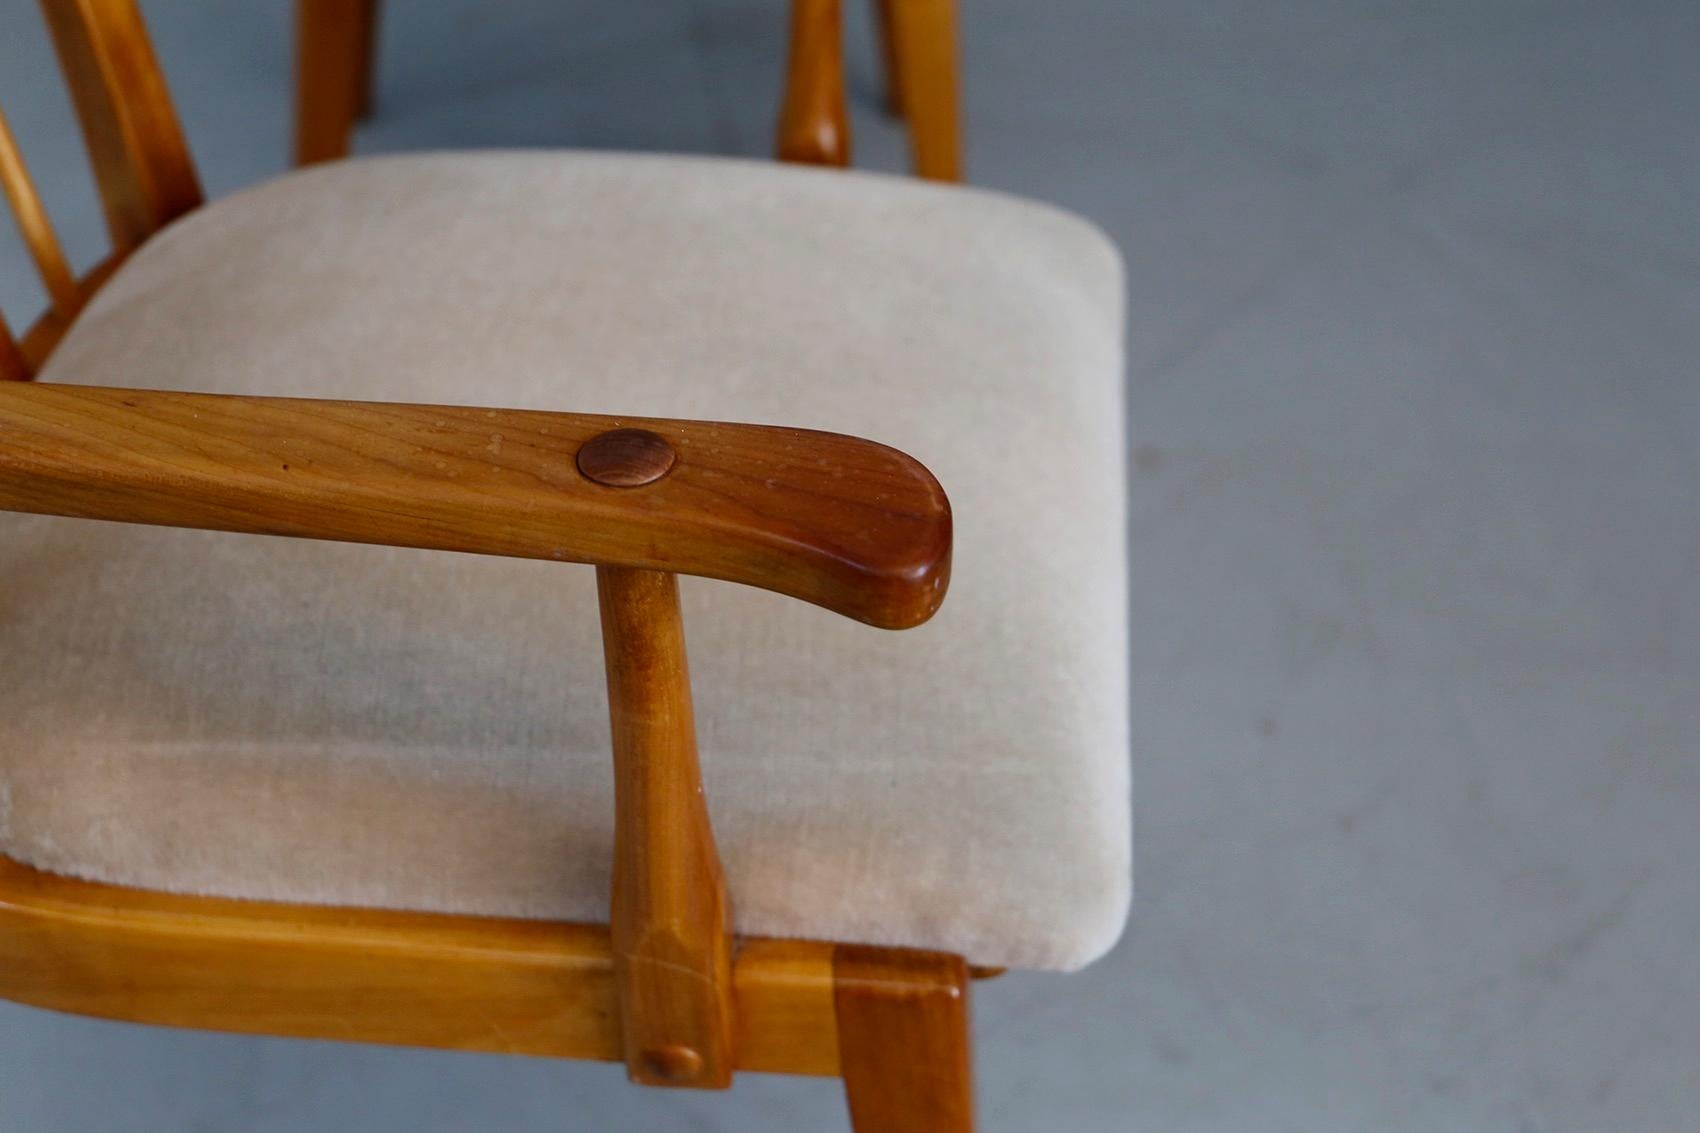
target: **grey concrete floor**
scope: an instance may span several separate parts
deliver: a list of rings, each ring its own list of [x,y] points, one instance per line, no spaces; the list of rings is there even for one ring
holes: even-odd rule
[[[1106,961],[1075,977],[1014,975],[981,988],[977,1021],[984,1130],[1597,1132],[1695,1129],[1700,1104],[1700,526],[1700,67],[1700,9],[1689,3],[1442,0],[1403,5],[1233,0],[964,0],[972,180],[1079,208],[1116,235],[1130,262],[1138,897],[1126,940]],[[0,1007],[0,1131],[845,1129],[834,1084],[750,1077],[725,1097],[638,1092],[610,1067],[176,1033],[89,1022]],[[764,154],[784,37],[780,0],[660,0],[396,3],[387,27],[380,114],[359,140],[365,152],[449,145],[558,145]],[[286,1],[196,2],[145,2],[210,190],[219,194],[276,172],[286,148]],[[82,260],[98,250],[99,222],[27,0],[0,0],[0,94],[44,180],[69,199],[56,217]],[[900,168],[902,135],[873,110],[870,42],[852,1],[861,163]],[[19,321],[36,303],[17,244],[5,243],[0,302]]]

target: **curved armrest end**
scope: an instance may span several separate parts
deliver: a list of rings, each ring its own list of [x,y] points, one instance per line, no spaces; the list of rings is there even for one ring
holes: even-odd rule
[[[0,510],[655,569],[721,579],[785,593],[875,626],[901,629],[925,621],[938,607],[949,583],[951,509],[942,488],[921,463],[885,445],[837,434],[768,426],[530,411],[180,393],[34,383],[0,383]],[[616,430],[642,430],[651,464],[632,473],[580,458],[588,443]]]

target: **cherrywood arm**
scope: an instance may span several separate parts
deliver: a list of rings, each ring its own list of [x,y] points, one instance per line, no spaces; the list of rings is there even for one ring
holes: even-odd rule
[[[0,384],[0,509],[100,519],[559,560],[700,575],[773,590],[877,626],[899,629],[924,622],[941,603],[948,581],[952,521],[945,493],[922,465],[894,449],[842,435],[775,427],[546,412],[248,397],[11,382]],[[590,480],[575,463],[584,443],[618,427],[648,429],[670,446],[676,462],[661,478],[640,488],[609,487]]]

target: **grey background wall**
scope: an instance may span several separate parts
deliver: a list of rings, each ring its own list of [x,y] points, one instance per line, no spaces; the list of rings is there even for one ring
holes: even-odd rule
[[[1397,6],[1327,0],[964,0],[972,180],[1079,208],[1115,234],[1129,257],[1139,896],[1127,937],[1111,958],[1077,977],[1011,976],[982,988],[977,1025],[986,1131],[1570,1131],[1691,1129],[1700,1100],[1700,379],[1700,9],[1691,3],[1440,0]],[[174,1033],[70,1019],[0,1007],[0,1131],[845,1129],[834,1084],[749,1077],[726,1097],[637,1092],[609,1067]],[[550,145],[766,153],[785,32],[780,0],[397,2],[387,25],[380,115],[359,139],[366,152],[431,146]],[[287,0],[144,0],[210,191],[221,194],[282,168],[288,100]],[[0,0],[0,95],[82,261],[99,247],[98,215],[30,2]],[[851,0],[860,161],[899,169],[902,136],[872,110],[872,52],[859,4]],[[0,304],[19,322],[37,303],[24,255],[8,230],[0,238]]]

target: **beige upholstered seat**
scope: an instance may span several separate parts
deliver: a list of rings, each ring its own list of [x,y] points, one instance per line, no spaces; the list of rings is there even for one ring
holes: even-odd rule
[[[144,247],[94,301],[41,380],[217,392],[453,403],[792,424],[868,436],[911,452],[937,473],[956,510],[955,579],[940,615],[913,632],[880,632],[785,598],[703,580],[683,580],[706,784],[740,932],[947,948],[986,964],[1073,968],[1110,946],[1125,917],[1130,871],[1119,263],[1107,241],[1077,218],[1001,196],[867,175],[698,159],[535,153],[391,157],[325,166],[235,195],[187,217]],[[0,515],[0,849],[40,868],[182,892],[586,920],[606,919],[611,852],[611,770],[593,572],[583,566]]]

